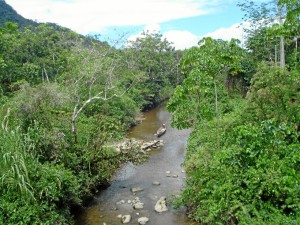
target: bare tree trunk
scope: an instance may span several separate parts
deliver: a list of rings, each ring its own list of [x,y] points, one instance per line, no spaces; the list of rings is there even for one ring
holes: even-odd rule
[[[50,83],[49,80],[49,78],[46,70],[45,65],[43,65],[42,74],[44,70],[44,74],[46,79],[48,83]]]
[[[277,61],[278,57],[277,52],[277,45],[275,45],[275,60],[274,61],[275,65],[277,65]]]
[[[285,55],[284,42],[284,38],[282,35],[280,38],[280,68],[284,68],[285,66]],[[283,19],[282,7],[280,7],[279,10],[279,22],[281,26],[283,24],[283,20],[282,17]]]
[[[77,118],[81,112],[85,107],[93,101],[96,100],[108,101],[109,100],[116,97],[120,98],[130,89],[133,84],[132,82],[131,86],[122,93],[119,95],[114,94],[109,97],[107,97],[107,95],[106,91],[102,92],[104,91],[99,92],[97,95],[91,97],[84,102],[83,103],[79,109],[78,107],[79,103],[76,104],[73,111],[71,123],[72,125],[72,132],[74,136],[74,140],[76,144],[77,142],[77,135],[76,122]],[[104,97],[99,96],[103,93]]]
[[[284,39],[281,35],[280,40],[280,67],[283,68],[285,67],[285,54],[284,43]]]
[[[110,100],[115,97],[120,98],[134,85],[134,80],[128,88],[121,93],[115,92],[113,91],[118,89],[117,85],[118,83],[117,81],[118,77],[114,72],[118,64],[117,63],[116,59],[111,59],[107,55],[112,52],[111,48],[107,49],[103,49],[98,46],[99,48],[95,45],[91,45],[90,48],[85,48],[81,42],[76,42],[73,47],[74,55],[77,59],[76,64],[80,63],[81,67],[76,72],[76,76],[74,79],[74,96],[76,101],[71,118],[71,127],[74,138],[75,144],[78,138],[77,127],[77,120],[80,115],[87,105],[88,105],[95,100],[106,101]],[[88,91],[88,96],[81,96],[80,90],[82,87],[86,87],[86,91]],[[100,87],[96,88],[97,80]],[[133,78],[136,75],[132,74]],[[102,68],[104,64],[106,66]]]
[[[73,111],[71,123],[72,127],[72,131],[74,138],[75,143],[77,143],[77,133],[76,124],[77,118],[78,116],[85,107],[94,100],[98,99],[107,100],[109,100],[108,99],[97,96],[99,95],[103,92],[101,92],[97,95],[92,97],[85,101],[79,109],[78,108],[78,102],[75,106]]]
[[[74,108],[74,111],[73,111],[71,123],[72,127],[72,133],[74,137],[74,142],[77,143],[77,136],[76,121],[78,115],[77,106],[77,104]]]
[[[219,118],[218,103],[218,97],[217,88],[216,79],[214,79],[214,83],[215,95],[215,105],[216,121],[216,132],[217,146],[218,150],[220,147],[220,140],[219,129],[220,123]]]

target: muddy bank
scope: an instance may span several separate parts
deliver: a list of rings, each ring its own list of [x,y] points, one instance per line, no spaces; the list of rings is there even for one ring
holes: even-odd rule
[[[85,210],[82,214],[78,216],[76,225],[101,225],[105,224],[110,225],[116,225],[121,224],[120,215],[130,215],[132,220],[127,224],[138,224],[138,219],[142,217],[146,217],[150,219],[146,224],[153,225],[187,225],[191,224],[185,215],[183,210],[174,210],[170,204],[167,205],[168,211],[157,213],[154,209],[156,202],[163,196],[170,200],[175,195],[179,193],[184,184],[185,176],[184,169],[180,166],[184,159],[185,148],[190,130],[177,131],[179,130],[170,127],[170,115],[165,109],[163,105],[144,114],[145,120],[130,131],[127,137],[145,140],[145,141],[157,139],[154,135],[157,129],[162,123],[166,123],[167,127],[167,132],[158,139],[163,140],[164,145],[158,149],[151,152],[151,155],[147,161],[140,165],[126,164],[115,176],[111,185],[105,190],[98,195],[92,205]],[[143,207],[139,209],[133,208],[132,201],[137,198],[143,203]],[[139,188],[137,192],[131,191],[135,188]]]

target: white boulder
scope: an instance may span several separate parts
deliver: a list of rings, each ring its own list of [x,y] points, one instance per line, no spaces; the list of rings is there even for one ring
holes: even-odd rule
[[[157,202],[154,208],[155,211],[159,213],[161,213],[167,211],[168,211],[168,210],[166,202],[166,197],[161,197]]]
[[[131,215],[123,215],[121,219],[123,224],[126,224],[130,222],[131,220]]]
[[[141,225],[145,225],[149,220],[150,219],[146,217],[142,217],[138,219],[138,223]]]

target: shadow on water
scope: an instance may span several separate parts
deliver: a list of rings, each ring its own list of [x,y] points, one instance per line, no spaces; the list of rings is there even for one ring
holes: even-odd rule
[[[170,127],[170,115],[165,109],[164,104],[144,114],[145,120],[130,131],[128,137],[139,139],[148,140],[156,139],[154,134],[158,128],[162,123],[166,123],[168,132],[158,139],[164,140],[164,146],[157,150],[153,151],[151,155],[147,161],[139,165],[127,164],[115,175],[111,185],[97,196],[93,205],[89,207],[77,218],[76,225],[115,225],[122,224],[121,219],[117,217],[119,214],[126,215],[130,214],[132,218],[130,224],[138,224],[137,220],[141,217],[147,217],[151,220],[146,225],[192,225],[193,223],[188,220],[183,210],[174,210],[171,205],[168,205],[169,211],[160,214],[154,211],[155,204],[161,196],[165,196],[170,199],[181,191],[184,185],[185,174],[181,164],[184,160],[184,156],[189,130],[178,130]],[[132,205],[126,202],[134,200],[137,196],[144,204],[144,208],[139,210],[133,209]],[[144,190],[143,191],[133,194],[130,189],[138,187]],[[126,204],[115,204],[125,199]],[[153,181],[158,181],[160,185],[153,185]],[[170,175],[165,172],[170,170]]]

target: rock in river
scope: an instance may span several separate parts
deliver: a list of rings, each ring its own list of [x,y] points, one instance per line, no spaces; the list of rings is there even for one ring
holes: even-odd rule
[[[122,218],[122,223],[125,224],[129,223],[131,220],[131,215],[123,215]]]
[[[156,181],[155,182],[154,180],[152,184],[156,186],[159,186],[160,184],[160,182]]]
[[[144,203],[140,202],[138,202],[134,204],[133,207],[135,209],[143,209],[144,205]]]
[[[157,202],[154,208],[156,212],[161,213],[167,211],[168,211],[168,209],[166,205],[166,197],[161,197]]]
[[[131,192],[134,193],[140,192],[143,191],[143,188],[137,187],[133,188],[131,188]]]
[[[141,225],[145,225],[149,220],[150,219],[146,217],[142,217],[138,219],[138,223]]]

